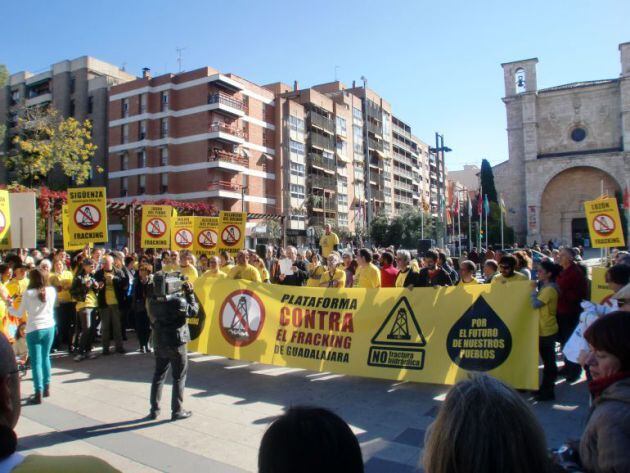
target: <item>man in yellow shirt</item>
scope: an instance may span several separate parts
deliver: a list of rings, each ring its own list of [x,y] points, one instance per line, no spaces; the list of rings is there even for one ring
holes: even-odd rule
[[[327,258],[330,254],[332,252],[336,250],[340,242],[339,238],[336,234],[332,232],[332,228],[330,224],[326,224],[324,227],[324,233],[321,237],[319,242],[321,249],[321,253],[324,258]]]
[[[399,271],[395,283],[395,287],[404,287],[411,289],[420,285],[419,280],[419,273],[411,265],[411,254],[406,250],[397,250],[396,257],[397,267]]]
[[[209,269],[204,272],[201,277],[206,278],[218,278],[216,279],[226,278],[226,274],[219,270],[219,259],[217,256],[213,256],[208,258],[208,263]]]
[[[114,258],[110,255],[105,255],[102,260],[102,267],[95,273],[94,278],[99,285],[100,289],[98,296],[98,300],[99,314],[101,318],[102,342],[103,349],[102,354],[107,356],[110,352],[110,341],[113,336],[116,352],[123,354],[125,350],[123,346],[122,327],[122,321],[120,309],[121,304],[124,303],[124,298],[128,288],[129,283],[123,272],[114,266]]]
[[[241,279],[254,282],[261,282],[260,274],[257,268],[248,263],[248,253],[245,249],[238,252],[237,259],[237,264],[232,268],[227,276],[230,279]]]
[[[459,274],[460,278],[458,284],[460,286],[466,286],[475,285],[479,284],[475,277],[476,273],[476,264],[469,260],[465,260],[460,263],[459,268]]]
[[[182,275],[186,276],[188,280],[191,284],[195,282],[198,277],[198,273],[195,267],[193,257],[189,252],[182,252],[180,259],[180,268],[178,269],[182,274]]]
[[[168,257],[163,261],[162,270],[164,273],[178,271],[180,270],[180,266],[179,253],[176,251],[172,251]]]
[[[494,276],[492,280],[492,284],[502,283],[503,284],[520,281],[527,281],[528,279],[526,275],[515,271],[517,264],[517,258],[510,254],[502,256],[499,262],[499,267],[500,273]]]
[[[337,253],[333,253],[328,256],[326,269],[322,275],[318,285],[321,287],[326,287],[341,288],[345,287],[346,279],[345,270],[339,266],[340,258]]]
[[[364,248],[359,251],[359,255],[357,260],[358,266],[354,279],[354,287],[361,288],[377,288],[381,287],[381,275],[379,270],[372,262],[372,252],[369,250]]]
[[[226,274],[226,277],[228,275],[231,270],[234,266],[233,261],[229,254],[226,250],[222,250],[219,255],[220,261],[220,271],[221,271]]]

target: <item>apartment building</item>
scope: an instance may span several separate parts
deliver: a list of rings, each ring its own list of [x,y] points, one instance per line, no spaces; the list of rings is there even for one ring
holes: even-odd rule
[[[105,185],[107,178],[108,101],[107,92],[109,87],[133,80],[137,78],[113,65],[88,56],[83,56],[72,60],[65,60],[54,64],[48,69],[35,74],[27,71],[18,72],[10,76],[7,85],[0,89],[0,121],[7,125],[7,139],[4,143],[0,142],[0,154],[8,154],[14,151],[11,141],[15,134],[20,111],[27,107],[54,107],[62,117],[73,117],[80,121],[88,120],[92,122],[92,139],[97,147],[92,164],[92,173],[90,184],[99,186]],[[48,176],[47,183],[52,188],[62,188],[68,186],[68,181],[58,169]],[[13,180],[14,176],[0,163],[0,183],[5,184]],[[98,172],[97,168],[103,168],[105,172]]]
[[[206,201],[219,210],[245,211],[256,213],[281,213],[277,196],[281,189],[281,181],[276,177],[281,169],[276,157],[275,101],[273,93],[233,74],[224,74],[207,66],[196,70],[175,74],[167,74],[152,78],[149,70],[144,70],[142,78],[111,88],[109,98],[109,195],[124,202],[136,200],[151,201],[171,199],[183,201]]]

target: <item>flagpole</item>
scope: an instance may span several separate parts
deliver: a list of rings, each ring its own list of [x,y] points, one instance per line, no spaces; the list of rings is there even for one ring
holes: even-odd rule
[[[461,230],[460,213],[459,194],[457,197],[457,216],[458,236],[458,240],[459,256],[460,258],[462,254],[461,243]]]
[[[468,191],[468,251],[470,254],[472,247],[472,236],[471,225],[472,205],[470,199],[470,194]]]
[[[482,244],[482,228],[483,230],[482,224],[483,204],[483,200],[481,202],[481,208],[479,208],[479,199],[483,199],[483,190],[482,186],[480,186],[480,196],[478,199],[478,204],[479,220],[479,246],[478,251],[481,252]]]
[[[500,224],[501,244],[501,250],[505,249],[504,248],[504,237],[503,218],[503,207],[501,204],[500,213]]]
[[[485,224],[486,244],[486,251],[489,247],[488,242],[489,244],[488,224],[488,217],[489,205],[488,203],[488,208],[485,208],[486,207],[485,204],[486,201],[484,200],[485,219]],[[487,200],[487,196],[486,194],[486,198]]]
[[[425,213],[424,206],[424,199],[422,200],[421,211],[421,239],[424,239],[424,211]]]

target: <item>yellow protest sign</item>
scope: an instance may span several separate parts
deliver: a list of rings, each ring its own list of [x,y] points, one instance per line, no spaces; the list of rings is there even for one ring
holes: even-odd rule
[[[614,291],[610,290],[607,283],[606,284],[605,275],[608,269],[604,267],[593,267],[591,277],[592,275],[591,288],[591,302],[598,304],[602,304],[604,302],[613,295]]]
[[[191,216],[177,216],[173,218],[171,236],[171,249],[179,251],[186,250],[193,250],[194,236],[194,221],[195,217]]]
[[[592,248],[608,248],[625,246],[624,238],[620,216],[616,199],[612,198],[602,198],[584,202],[586,217],[589,228],[590,239]]]
[[[62,230],[63,242],[64,250],[69,251],[78,251],[83,249],[84,245],[74,243],[69,240],[69,215],[68,206],[64,204],[62,207]]]
[[[91,188],[74,188],[68,189],[68,197],[67,201],[69,216],[68,225],[69,241],[77,244],[108,243],[107,220],[106,191],[105,187],[93,187]]]
[[[221,211],[219,217],[219,251],[225,250],[234,255],[240,250],[244,248],[245,242],[246,223],[247,219],[247,213],[243,212],[237,212]]]
[[[143,204],[142,209],[142,218],[141,229],[142,233],[141,240],[141,248],[160,248],[165,249],[170,247],[171,239],[170,231],[171,223],[172,207],[164,205],[149,205]]]
[[[9,197],[9,192],[6,190],[0,190],[0,249],[11,249],[11,244],[10,231],[11,221]]]
[[[499,285],[458,286],[446,288],[334,289],[295,287],[254,283],[238,280],[206,278],[202,276],[194,283],[195,291],[203,310],[190,323],[192,339],[190,349],[203,353],[262,363],[376,378],[443,384],[453,384],[474,372],[487,372],[519,389],[538,389],[538,320],[529,300],[531,288],[528,282]]]
[[[194,249],[196,252],[208,255],[214,255],[218,254],[218,239],[219,217],[214,217],[198,216],[194,218]]]

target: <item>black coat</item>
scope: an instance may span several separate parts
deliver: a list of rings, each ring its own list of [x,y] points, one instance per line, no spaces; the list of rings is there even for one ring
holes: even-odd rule
[[[430,272],[428,268],[421,268],[419,275],[419,287],[447,286],[453,285],[452,281],[448,273],[444,269],[440,267],[436,267],[433,277],[430,276]]]
[[[199,304],[192,292],[164,301],[159,301],[150,297],[146,300],[147,312],[154,332],[153,341],[157,349],[164,348],[176,348],[187,343],[191,340],[187,319],[196,316],[199,311]],[[150,286],[147,291],[151,292]]]
[[[415,271],[410,268],[408,268],[407,273],[403,286],[406,287],[412,286],[415,287],[421,287],[420,273]]]
[[[113,280],[113,286],[117,301],[119,306],[124,304],[128,287],[128,280],[124,273],[120,269],[112,268],[112,271],[114,275]],[[107,306],[105,295],[106,291],[104,286],[98,293],[98,303],[100,308],[108,307]],[[94,278],[97,282],[105,284],[105,270],[100,269],[94,274]]]

